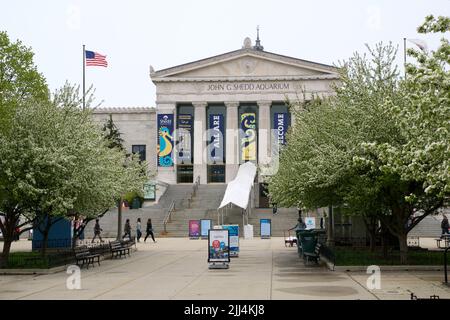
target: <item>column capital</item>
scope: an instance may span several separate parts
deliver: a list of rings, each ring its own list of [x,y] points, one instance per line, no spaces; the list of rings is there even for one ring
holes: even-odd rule
[[[261,107],[270,107],[272,105],[272,101],[268,100],[260,100],[262,101],[257,101],[258,106]]]
[[[233,101],[227,101],[229,102],[224,102],[225,106],[228,108],[234,108],[232,107],[237,108],[239,106],[239,102]]]
[[[205,107],[209,104],[207,102],[201,101],[195,101],[197,102],[192,102],[192,105],[196,108],[207,108]]]

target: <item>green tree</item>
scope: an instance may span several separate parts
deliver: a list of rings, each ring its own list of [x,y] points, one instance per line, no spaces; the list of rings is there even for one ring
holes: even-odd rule
[[[363,56],[356,54],[340,67],[340,83],[336,88],[336,96],[326,99],[317,99],[307,105],[301,105],[296,115],[296,125],[288,136],[288,144],[281,154],[279,172],[270,180],[269,191],[276,202],[287,205],[294,205],[298,203],[311,208],[332,205],[342,206],[347,213],[358,214],[366,218],[377,217],[399,241],[401,262],[407,263],[407,233],[427,215],[435,212],[442,204],[442,199],[422,189],[423,181],[417,177],[405,176],[396,171],[386,170],[387,162],[374,146],[390,146],[400,148],[409,143],[409,137],[387,109],[387,102],[403,106],[404,90],[394,63],[396,49],[391,46],[384,46],[380,44],[370,51],[370,60]]]
[[[14,113],[14,109],[28,101],[47,101],[49,97],[47,85],[43,75],[38,72],[33,60],[33,53],[30,48],[23,45],[21,41],[11,42],[6,32],[0,31],[0,130],[7,130],[10,126],[9,122]]]
[[[62,218],[72,217],[77,214],[87,218],[95,218],[107,209],[115,205],[115,200],[127,190],[142,187],[147,175],[137,160],[130,160],[128,165],[124,167],[125,152],[116,148],[109,148],[108,143],[104,138],[101,130],[93,120],[89,108],[83,111],[78,103],[79,99],[73,100],[74,87],[67,85],[56,92],[51,103],[31,104],[24,107],[17,108],[11,122],[15,129],[0,134],[0,193],[3,200],[0,204],[0,212],[4,213],[5,220],[0,227],[5,236],[4,249],[2,255],[2,264],[6,266],[16,224],[22,218],[22,225],[27,223],[41,227],[44,237],[42,254],[45,254],[48,234],[53,223]]]
[[[124,149],[123,144],[124,140],[121,138],[121,134],[118,128],[113,121],[112,116],[110,113],[109,117],[104,124],[102,130],[104,132],[104,136],[109,142],[109,147],[112,148],[118,148],[122,151]]]

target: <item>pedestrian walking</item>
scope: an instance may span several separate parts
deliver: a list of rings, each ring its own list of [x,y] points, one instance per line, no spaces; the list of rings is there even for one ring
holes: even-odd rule
[[[102,238],[101,237],[101,232],[103,231],[101,227],[100,228],[99,220],[97,217],[96,222],[94,228],[94,236],[92,240],[92,244],[97,236],[98,236],[101,242],[103,242]]]
[[[140,242],[140,239],[142,235],[141,228],[141,220],[139,217],[137,220],[136,232],[137,234],[137,242]]]
[[[443,237],[445,234],[449,234],[449,227],[450,227],[448,219],[444,213],[443,215],[443,219],[441,223],[442,235]]]
[[[130,240],[131,238],[131,229],[130,220],[128,219],[126,219],[126,222],[124,228],[124,234],[122,238],[123,239],[127,236],[128,236]]]
[[[156,243],[156,241],[154,237],[153,229],[151,219],[149,218],[147,222],[146,233],[146,235],[144,239],[144,242],[146,242],[147,237],[150,235],[155,243]]]
[[[274,203],[273,206],[273,213],[274,215],[278,214],[278,212],[277,203]]]

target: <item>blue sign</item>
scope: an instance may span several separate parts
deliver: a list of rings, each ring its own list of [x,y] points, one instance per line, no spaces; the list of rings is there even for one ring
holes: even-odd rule
[[[260,234],[262,239],[266,239],[271,237],[271,219],[260,219]]]
[[[157,153],[158,161],[158,166],[163,167],[168,167],[173,166],[173,159],[172,155],[173,145],[173,133],[174,127],[173,118],[173,114],[158,114],[158,122],[157,120],[158,128],[158,155]]]
[[[274,113],[274,127],[273,127],[276,131],[276,139],[278,144],[281,145],[285,145],[286,143],[286,134],[288,129],[289,121],[288,117],[288,113]]]
[[[210,219],[201,219],[200,222],[200,233],[202,238],[207,238],[208,236],[208,232],[211,228],[212,222]]]
[[[177,133],[178,139],[177,143],[178,159],[185,164],[189,164],[192,163],[192,135],[193,119],[192,115],[188,114],[178,114],[178,128]]]
[[[221,165],[224,161],[224,149],[225,151],[224,142],[224,114],[209,114],[209,129],[208,133],[209,137],[208,136],[209,146],[208,159],[211,163],[215,162]]]
[[[223,228],[229,231],[229,235],[230,243],[229,248],[230,246],[230,256],[233,257],[237,257],[239,254],[239,225],[224,225]]]

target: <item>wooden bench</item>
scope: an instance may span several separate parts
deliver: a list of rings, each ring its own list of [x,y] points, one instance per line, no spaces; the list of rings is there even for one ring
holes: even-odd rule
[[[126,246],[123,246],[121,242],[116,240],[114,241],[112,241],[108,244],[110,244],[111,258],[126,256],[126,254],[130,255],[130,247]]]
[[[317,243],[315,247],[315,249],[313,253],[307,252],[303,252],[303,255],[305,260],[305,264],[307,264],[310,260],[314,260],[317,265],[320,259],[320,250],[322,245],[319,243]]]
[[[92,254],[86,246],[75,247],[74,252],[77,266],[78,265],[79,265],[81,261],[81,268],[86,264],[87,269],[89,268],[89,264],[95,265],[94,264],[95,260],[97,260],[98,265],[100,265],[100,254]]]

